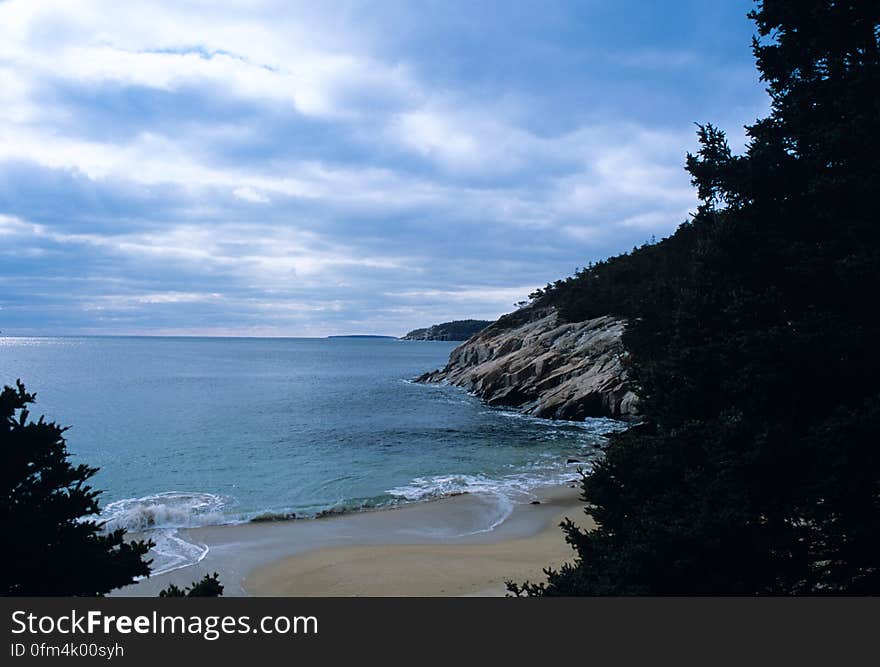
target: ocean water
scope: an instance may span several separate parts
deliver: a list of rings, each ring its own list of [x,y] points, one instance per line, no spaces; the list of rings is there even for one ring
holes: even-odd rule
[[[482,493],[496,501],[477,529],[490,530],[504,519],[514,503],[527,501],[536,487],[574,479],[578,465],[565,463],[570,456],[589,465],[603,434],[621,425],[605,418],[576,423],[541,420],[489,407],[457,387],[412,384],[415,376],[443,365],[456,343],[401,341],[390,339],[265,339],[105,337],[0,337],[0,382],[11,385],[19,377],[38,399],[31,413],[71,427],[66,435],[74,460],[100,467],[93,486],[104,490],[101,499],[106,525],[143,533],[155,540],[153,572],[167,571],[199,561],[206,549],[187,540],[180,528],[283,517],[311,518],[328,511],[344,511],[422,501],[458,492]]]

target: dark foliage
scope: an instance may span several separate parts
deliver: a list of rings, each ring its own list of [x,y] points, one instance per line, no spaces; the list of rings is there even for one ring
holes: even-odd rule
[[[211,575],[205,575],[202,580],[193,583],[184,589],[180,589],[177,585],[171,584],[159,593],[159,597],[217,597],[222,595],[224,587],[220,582],[218,572]]]
[[[416,329],[407,333],[402,339],[407,340],[430,340],[453,341],[463,341],[468,339],[491,324],[491,321],[469,319],[446,322],[426,328]]]
[[[530,595],[880,593],[880,356],[875,348],[880,340],[880,228],[876,204],[880,185],[880,3],[873,1],[765,0],[751,14],[759,31],[752,48],[773,102],[770,115],[747,128],[749,141],[745,155],[733,156],[721,131],[709,125],[699,127],[700,152],[687,157],[687,168],[703,202],[695,215],[669,238],[589,267],[533,296],[573,321],[610,313],[628,318],[624,342],[633,357],[631,371],[649,427],[611,437],[605,458],[583,482],[583,497],[599,528],[587,533],[565,523],[566,539],[577,552],[575,563],[550,572],[547,585],[508,585],[512,593]]]
[[[0,594],[20,596],[99,596],[149,574],[149,562],[142,559],[152,545],[148,542],[125,541],[123,529],[104,533],[93,518],[99,514],[98,492],[86,483],[98,470],[83,464],[71,465],[63,434],[66,429],[41,417],[37,422],[30,421],[27,405],[34,402],[36,395],[28,393],[19,380],[16,388],[6,386],[0,394],[0,506],[0,555]]]

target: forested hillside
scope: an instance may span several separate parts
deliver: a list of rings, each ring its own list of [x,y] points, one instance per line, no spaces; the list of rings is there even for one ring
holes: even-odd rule
[[[671,237],[594,265],[531,295],[538,304],[555,306],[569,322],[610,314],[629,321],[622,340],[631,356],[630,376],[647,424],[611,438],[605,458],[583,482],[584,499],[599,528],[588,534],[566,524],[567,538],[577,552],[576,563],[551,572],[547,586],[510,586],[514,592],[536,594],[697,594],[880,593],[880,357],[875,348],[880,338],[880,227],[877,211],[880,169],[880,5],[875,1],[765,0],[751,14],[758,31],[752,50],[773,102],[769,116],[747,127],[748,145],[743,155],[733,155],[722,131],[708,124],[699,127],[700,150],[685,161],[703,204]]]
[[[469,319],[446,322],[428,327],[412,330],[402,337],[403,340],[428,340],[451,341],[462,341],[466,340],[491,324],[491,321]]]

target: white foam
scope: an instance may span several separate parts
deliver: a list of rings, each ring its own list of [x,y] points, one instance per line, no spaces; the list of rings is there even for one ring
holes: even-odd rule
[[[486,494],[495,495],[501,493],[508,495],[513,492],[522,492],[528,486],[522,475],[510,475],[495,479],[482,475],[460,474],[462,475],[441,475],[429,477],[416,477],[410,483],[387,490],[389,494],[410,501],[419,501],[462,493]]]
[[[621,431],[629,428],[634,424],[608,417],[588,417],[581,420],[551,419],[530,414],[519,411],[501,408],[489,408],[484,412],[498,414],[504,417],[526,421],[536,425],[551,429],[562,427],[575,427],[592,435],[601,436],[607,433]]]
[[[463,493],[478,495],[490,501],[493,509],[484,519],[484,525],[466,534],[472,534],[492,531],[509,517],[515,505],[531,501],[535,498],[534,491],[541,487],[562,484],[572,479],[572,470],[570,466],[550,465],[543,463],[534,463],[531,471],[515,473],[494,477],[478,474],[441,475],[415,478],[408,484],[392,488],[386,493],[413,502],[428,500]],[[589,463],[582,463],[579,467],[589,467]]]
[[[224,523],[226,518],[221,511],[228,502],[223,497],[208,493],[166,492],[138,498],[125,499],[109,503],[101,514],[105,530],[125,529],[153,541],[154,545],[147,557],[152,558],[151,575],[161,574],[193,565],[204,559],[208,552],[208,546],[188,541],[179,534],[178,529],[183,528]]]
[[[150,572],[153,576],[166,573],[196,564],[205,558],[209,551],[207,545],[190,542],[181,537],[176,529],[163,529],[153,532],[148,536],[154,541],[154,546],[149,553],[149,557],[153,559]]]
[[[165,492],[142,497],[119,500],[108,504],[100,515],[108,530],[123,528],[130,531],[140,532],[164,528],[179,528],[218,524],[224,522],[222,508],[228,503],[223,497],[207,493]]]

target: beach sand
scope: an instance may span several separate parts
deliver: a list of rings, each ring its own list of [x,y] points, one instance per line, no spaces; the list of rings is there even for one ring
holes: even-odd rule
[[[573,551],[565,542],[559,523],[567,516],[583,527],[592,527],[592,522],[583,512],[583,505],[577,501],[577,493],[568,488],[547,493],[542,503],[557,510],[534,535],[485,543],[395,544],[323,548],[290,557],[257,569],[245,579],[243,586],[249,594],[259,596],[486,596],[505,595],[505,580],[538,582],[547,579],[542,571],[547,566],[557,567],[573,559]],[[524,513],[535,506],[526,505],[515,508],[514,512]]]
[[[219,572],[227,596],[408,596],[503,595],[505,581],[543,580],[542,567],[557,566],[575,556],[558,525],[567,516],[580,525],[590,525],[575,487],[567,486],[538,488],[524,501],[504,510],[497,497],[468,494],[382,510],[352,513],[320,519],[214,526],[181,531],[181,538],[204,546],[206,555],[198,564],[155,576],[113,593],[124,596],[153,596],[171,583],[183,587],[211,572]]]

